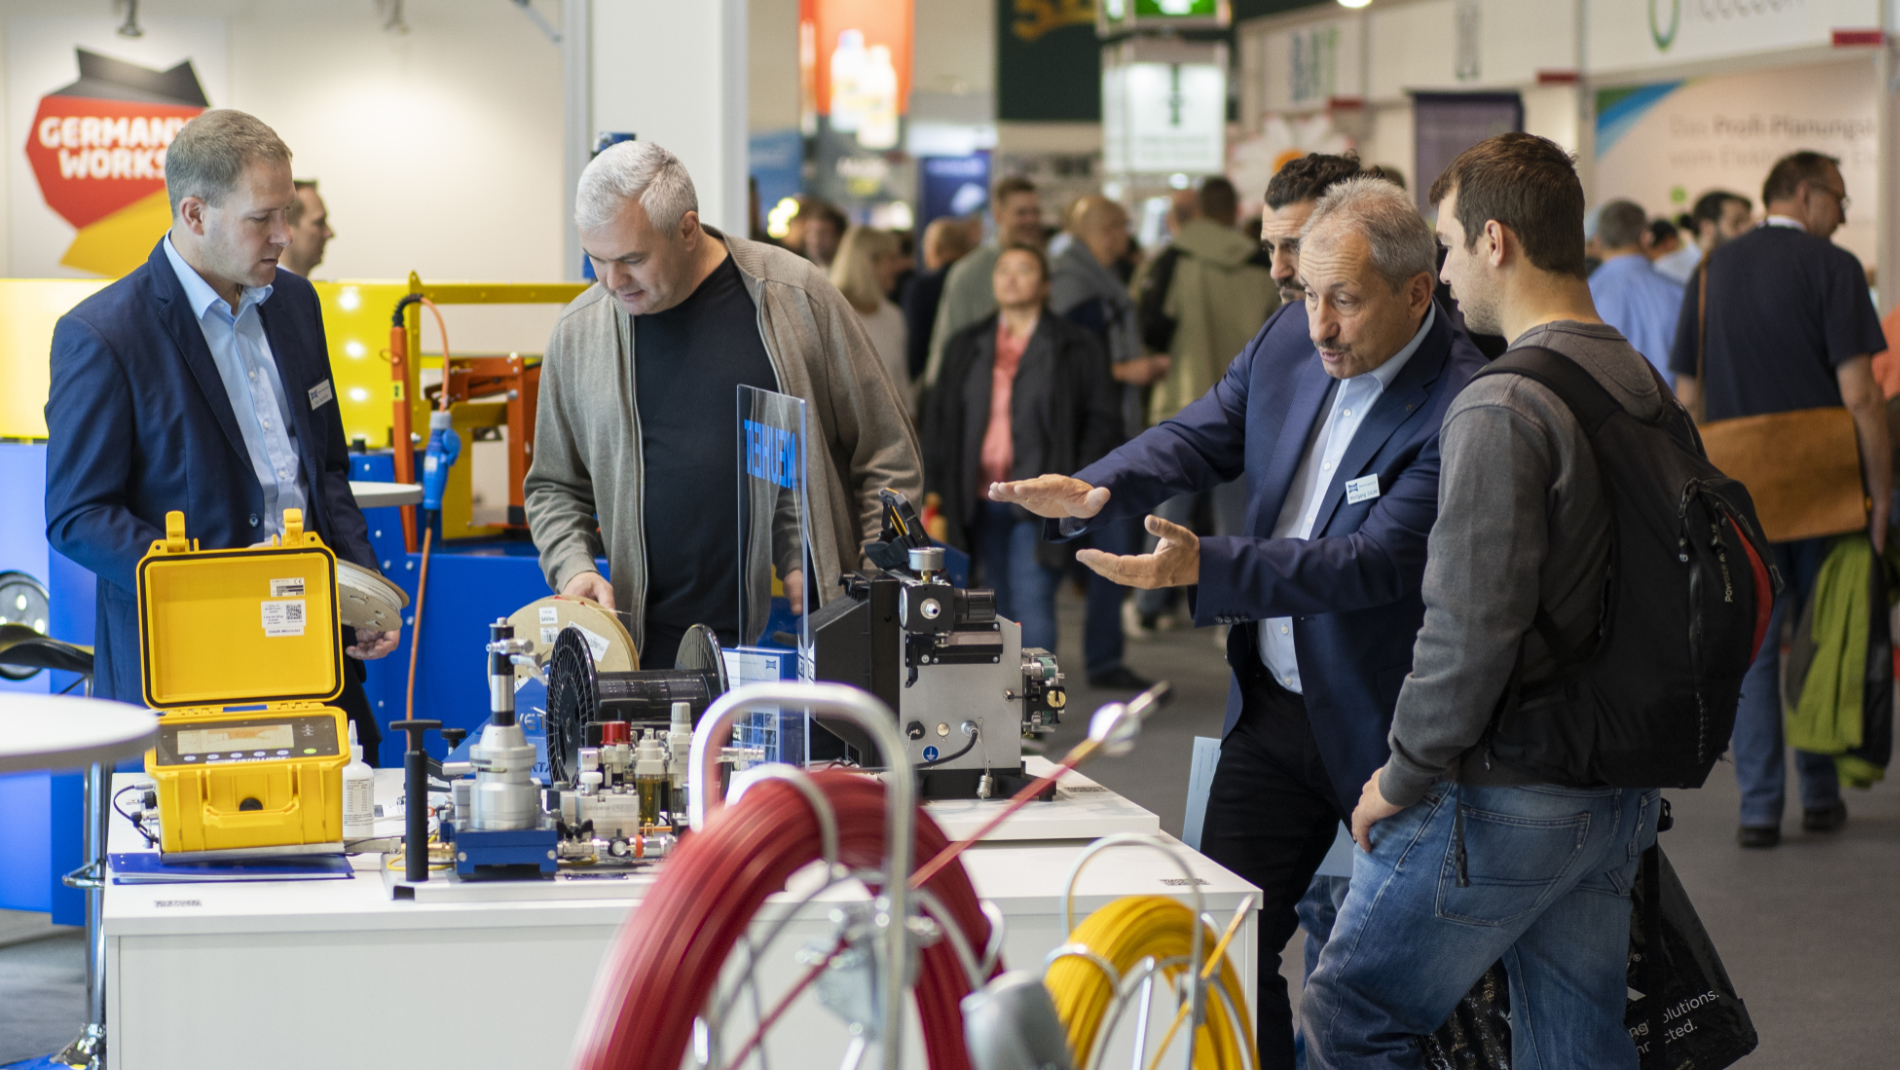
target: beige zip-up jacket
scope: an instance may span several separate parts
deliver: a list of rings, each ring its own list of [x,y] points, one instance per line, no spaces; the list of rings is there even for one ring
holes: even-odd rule
[[[806,402],[810,550],[816,575],[807,576],[808,599],[814,608],[835,597],[842,572],[870,567],[861,548],[881,535],[880,488],[891,488],[921,506],[923,481],[919,442],[905,405],[852,307],[816,266],[783,249],[706,230],[725,243],[758,312],[758,330],[782,392]],[[576,298],[561,314],[543,362],[532,463],[523,484],[527,517],[549,587],[558,592],[577,574],[596,571],[595,557],[606,554],[616,602],[638,649],[644,649],[644,606],[647,589],[642,432],[635,394],[632,319],[598,283]],[[780,563],[758,552],[744,563],[748,613],[742,627],[750,638],[763,626],[773,564],[796,568],[796,555]],[[741,568],[730,546],[706,547],[707,568]],[[783,531],[747,541],[784,557]],[[707,434],[737,435],[735,427],[707,428]],[[656,518],[655,533],[666,531],[665,518]],[[770,509],[752,511],[769,524]]]

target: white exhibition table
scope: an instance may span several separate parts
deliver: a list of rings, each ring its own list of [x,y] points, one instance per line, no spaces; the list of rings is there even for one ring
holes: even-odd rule
[[[448,881],[411,901],[394,899],[379,855],[359,855],[353,880],[106,886],[104,912],[109,1046],[115,1070],[273,1066],[295,1068],[444,1066],[464,1070],[566,1066],[597,966],[649,881],[484,885],[502,897],[460,901]],[[1005,835],[961,855],[976,888],[1007,919],[1003,959],[1010,968],[1040,969],[1044,955],[1065,941],[1061,897],[1071,864],[1092,838],[1112,831],[1156,831],[1155,816],[1072,772],[1057,803],[1031,805],[999,831]],[[1091,862],[1077,885],[1076,919],[1122,895],[1188,895],[1178,869],[1150,847],[1108,850]],[[844,1024],[806,992],[778,1024],[768,1044],[769,1070],[836,1070],[850,1039]],[[761,984],[768,1005],[804,971],[792,958],[799,947],[830,935],[829,910],[862,894],[842,885],[801,908],[765,960]],[[1223,928],[1253,887],[1179,842],[1217,928]],[[1000,801],[931,803],[952,838],[972,830]],[[1253,1006],[1258,912],[1251,912],[1229,951]],[[145,849],[128,821],[114,813],[109,850],[119,853]],[[400,791],[400,771],[378,772],[378,800],[391,815]],[[1106,1065],[1129,1065],[1132,1023],[1123,1023]],[[904,1051],[905,1067],[925,1066],[914,1012]],[[1158,1036],[1175,1010],[1171,996],[1157,995],[1149,1036]],[[727,1025],[729,1046],[749,1035],[749,1020]],[[398,834],[399,816],[378,821],[378,834]],[[119,774],[114,787],[145,781],[139,774]],[[759,918],[783,916],[769,900]],[[1072,833],[1052,814],[1069,810]]]

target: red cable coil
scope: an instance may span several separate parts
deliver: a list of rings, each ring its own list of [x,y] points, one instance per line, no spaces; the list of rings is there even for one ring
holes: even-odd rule
[[[598,972],[572,1064],[579,1070],[679,1070],[690,1040],[694,1013],[708,1003],[725,962],[766,897],[782,890],[792,873],[823,856],[818,819],[802,796],[788,782],[767,780],[753,785],[738,804],[719,810],[705,829],[686,839],[644,901],[630,915]],[[972,1070],[965,1047],[960,1000],[970,992],[968,977],[947,937],[923,951],[915,993],[929,1066],[935,1070]],[[840,863],[854,869],[876,868],[883,863],[886,806],[883,785],[860,774],[822,771],[811,777],[836,812]],[[992,930],[965,869],[958,863],[943,868],[926,882],[979,957],[988,945]],[[949,845],[936,823],[917,810],[914,858],[932,858]]]

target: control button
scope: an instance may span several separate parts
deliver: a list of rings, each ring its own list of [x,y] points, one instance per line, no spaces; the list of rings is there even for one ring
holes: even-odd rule
[[[261,750],[253,751],[253,756],[256,757],[261,758],[266,756],[266,752]]]
[[[217,760],[221,757],[219,753],[211,753],[206,756],[207,760]]]
[[[186,755],[183,759],[187,762],[197,761],[198,756],[196,755]]]
[[[290,754],[290,751],[287,749],[280,749],[275,752],[279,756],[285,756]]]
[[[307,755],[312,755],[317,753],[317,749],[312,747],[305,747],[303,753]]]

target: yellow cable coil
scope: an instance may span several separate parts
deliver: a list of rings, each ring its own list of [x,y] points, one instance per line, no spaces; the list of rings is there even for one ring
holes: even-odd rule
[[[1145,958],[1186,960],[1192,953],[1192,909],[1171,897],[1152,895],[1123,897],[1094,912],[1069,935],[1070,943],[1083,945],[1126,976]],[[1117,994],[1111,981],[1096,965],[1081,957],[1064,955],[1047,968],[1044,981],[1054,1001],[1078,1067],[1092,1055],[1100,1028]],[[1206,1001],[1206,1023],[1195,1037],[1195,1070],[1241,1070],[1259,1063],[1243,988],[1230,958],[1221,959],[1218,979],[1232,1000],[1241,1022],[1230,1021],[1226,1006],[1210,991]],[[1203,956],[1213,953],[1219,936],[1203,924]],[[1168,980],[1174,981],[1187,966],[1179,961],[1162,970]],[[1246,1044],[1248,1061],[1242,1062],[1241,1043]]]

